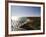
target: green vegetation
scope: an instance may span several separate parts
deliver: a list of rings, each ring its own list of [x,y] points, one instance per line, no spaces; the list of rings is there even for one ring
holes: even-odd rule
[[[40,30],[40,17],[27,17],[28,19],[30,19],[30,22],[28,22],[22,26],[21,26],[21,28],[27,29],[26,30]],[[31,21],[31,20],[33,20]],[[33,22],[32,22],[33,21]]]

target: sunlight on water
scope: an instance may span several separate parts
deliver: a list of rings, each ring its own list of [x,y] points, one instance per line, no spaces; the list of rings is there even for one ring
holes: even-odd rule
[[[12,20],[18,21],[19,19],[19,17],[13,16],[12,15]]]

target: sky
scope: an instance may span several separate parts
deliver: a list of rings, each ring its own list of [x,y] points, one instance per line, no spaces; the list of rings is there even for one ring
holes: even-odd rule
[[[26,16],[40,16],[40,14],[41,10],[40,12],[41,8],[40,7],[36,7],[28,6],[13,6],[12,4],[11,8],[11,12],[12,14],[10,15],[15,16],[23,16],[21,17]]]

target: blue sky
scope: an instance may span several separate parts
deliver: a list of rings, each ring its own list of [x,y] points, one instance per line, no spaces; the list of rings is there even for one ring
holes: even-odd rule
[[[11,6],[11,10],[12,16],[40,16],[40,9],[41,11],[40,7],[36,7],[26,6]]]

